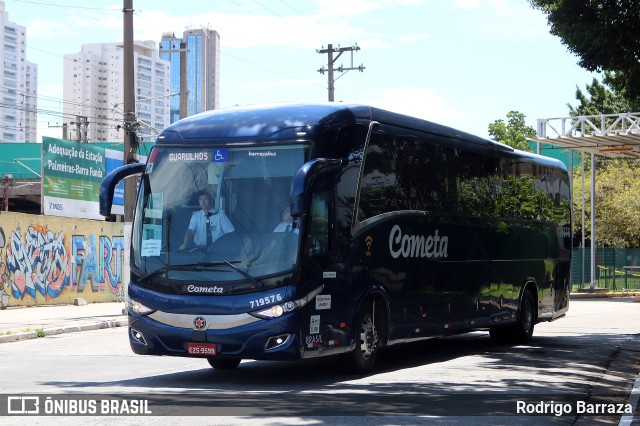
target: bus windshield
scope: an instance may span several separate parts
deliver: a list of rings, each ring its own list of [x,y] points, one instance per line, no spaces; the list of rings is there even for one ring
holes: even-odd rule
[[[308,146],[299,144],[263,147],[206,147],[192,148],[156,146],[150,154],[138,196],[132,240],[132,270],[138,274],[141,286],[152,279],[154,287],[173,281],[189,281],[238,283],[238,289],[250,291],[263,283],[256,278],[272,276],[291,270],[297,263],[300,224],[293,220],[289,211],[291,182],[295,174],[307,159]]]

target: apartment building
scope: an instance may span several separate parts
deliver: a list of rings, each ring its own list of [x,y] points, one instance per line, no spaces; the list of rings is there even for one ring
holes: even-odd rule
[[[65,117],[76,117],[69,128],[69,137],[80,141],[115,142],[124,140],[124,109],[124,88],[123,68],[124,52],[122,43],[99,43],[82,45],[80,53],[65,55],[63,88],[64,106],[63,110]],[[169,125],[170,95],[170,63],[160,58],[154,41],[135,41],[134,46],[134,60],[135,108],[136,116],[140,125],[138,135],[141,141],[152,141],[162,129]]]
[[[1,97],[0,104],[0,142],[36,142],[37,136],[37,96],[38,66],[26,60],[26,28],[10,21],[9,16],[5,9],[5,2],[0,1],[0,25],[3,40],[0,44],[0,54],[3,58],[2,79],[0,86]]]
[[[165,32],[160,42],[160,57],[171,62],[171,93],[178,94],[171,97],[170,104],[171,111],[170,116],[171,124],[181,118],[180,105],[182,96],[183,110],[182,116],[188,116],[208,110],[219,108],[220,98],[220,36],[215,30],[203,29],[191,29],[184,31],[182,37],[177,37],[171,32]],[[185,51],[182,57],[186,58],[186,65],[182,72],[186,74],[181,78],[181,43]],[[183,77],[188,93],[181,93],[181,81]]]

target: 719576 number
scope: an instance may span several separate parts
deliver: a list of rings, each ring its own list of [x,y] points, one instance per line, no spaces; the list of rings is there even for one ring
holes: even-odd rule
[[[251,309],[272,304],[277,302],[281,302],[283,298],[281,294],[274,294],[276,295],[266,296],[258,299],[252,300],[249,301],[250,307]]]

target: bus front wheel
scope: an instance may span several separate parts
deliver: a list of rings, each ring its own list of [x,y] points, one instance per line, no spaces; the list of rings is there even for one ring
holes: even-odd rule
[[[242,359],[222,359],[211,357],[207,358],[209,363],[214,369],[227,370],[231,370],[236,369],[239,365]]]
[[[355,337],[356,343],[354,351],[348,354],[346,359],[348,368],[352,372],[360,374],[366,373],[372,370],[379,350],[378,331],[374,323],[374,318],[372,306],[368,306],[361,311],[356,324],[356,333]]]

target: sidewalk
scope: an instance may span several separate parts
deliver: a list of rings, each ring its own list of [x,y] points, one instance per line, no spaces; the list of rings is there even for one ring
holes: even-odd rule
[[[123,302],[109,302],[107,303],[92,303],[85,305],[47,305],[28,307],[11,307],[0,311],[0,344],[19,340],[23,340],[65,333],[116,327],[127,327],[127,318],[123,311],[125,306]]]

